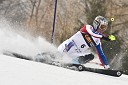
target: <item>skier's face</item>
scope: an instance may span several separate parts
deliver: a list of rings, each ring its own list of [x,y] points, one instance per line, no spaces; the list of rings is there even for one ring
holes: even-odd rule
[[[104,33],[102,32],[106,31],[107,27],[106,25],[100,25],[97,31],[101,33]]]

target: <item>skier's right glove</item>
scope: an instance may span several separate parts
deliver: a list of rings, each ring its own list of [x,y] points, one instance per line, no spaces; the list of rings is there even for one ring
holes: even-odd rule
[[[106,69],[110,69],[110,66],[108,65],[104,65],[105,70]]]
[[[112,41],[116,40],[115,36],[114,35],[110,35],[106,37],[104,36],[100,39],[103,39],[107,41]]]
[[[116,40],[115,36],[113,35],[109,35],[108,38],[112,41]]]

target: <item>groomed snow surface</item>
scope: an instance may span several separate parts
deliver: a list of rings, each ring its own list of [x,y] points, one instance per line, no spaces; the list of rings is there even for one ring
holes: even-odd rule
[[[114,77],[100,74],[89,72],[79,72],[63,68],[54,66],[41,63],[25,60],[12,57],[3,55],[0,55],[0,85],[127,85],[128,83],[128,77],[127,75],[123,75],[120,77]]]

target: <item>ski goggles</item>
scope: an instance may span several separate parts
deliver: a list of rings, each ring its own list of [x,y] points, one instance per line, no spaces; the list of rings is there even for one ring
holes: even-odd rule
[[[104,30],[104,32],[107,28],[107,26],[105,25],[100,25],[99,29],[100,27],[100,30]]]

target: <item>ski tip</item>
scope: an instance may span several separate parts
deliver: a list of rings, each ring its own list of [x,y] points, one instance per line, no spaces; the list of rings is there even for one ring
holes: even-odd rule
[[[120,77],[123,73],[123,71],[117,71],[116,75],[117,73],[117,77]]]

